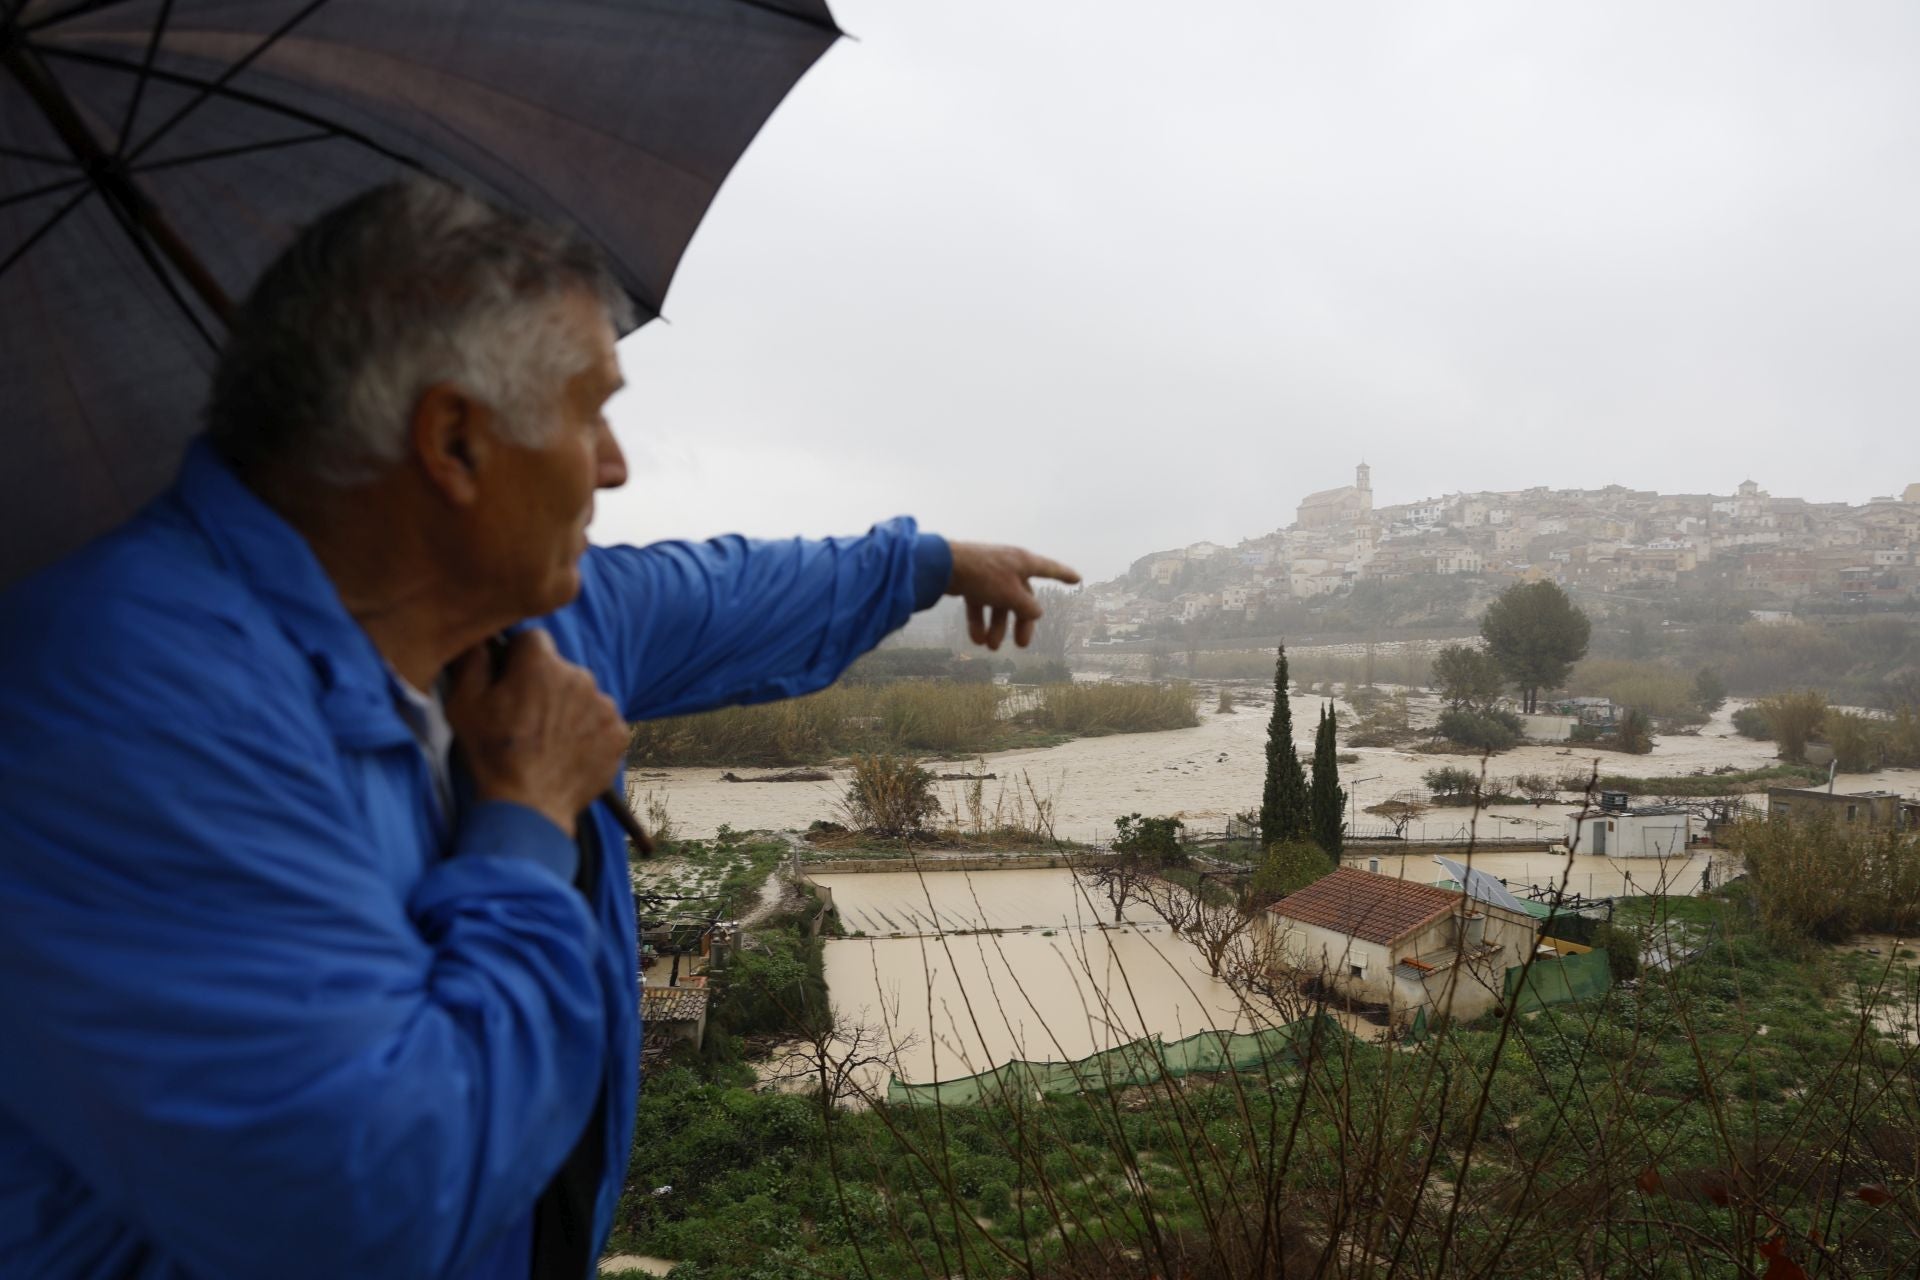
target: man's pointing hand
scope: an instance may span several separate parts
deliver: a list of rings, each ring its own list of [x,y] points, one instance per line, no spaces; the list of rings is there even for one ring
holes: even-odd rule
[[[996,651],[1006,637],[1009,615],[1014,621],[1013,635],[1016,645],[1024,648],[1031,642],[1035,624],[1043,613],[1028,579],[1045,578],[1072,585],[1081,582],[1078,573],[1065,565],[1017,547],[950,541],[953,567],[946,593],[965,598],[970,639]]]

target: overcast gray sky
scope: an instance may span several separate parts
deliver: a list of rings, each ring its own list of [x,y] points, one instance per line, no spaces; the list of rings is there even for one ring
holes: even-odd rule
[[[1206,538],[1229,543],[1285,525],[1305,492],[1345,483],[1364,454],[1381,504],[1468,488],[1601,485],[1726,492],[1749,474],[1775,493],[1858,502],[1920,479],[1920,4],[1890,3],[1334,3],[1101,0],[839,0],[844,40],[795,88],[721,191],[672,286],[666,316],[622,345],[630,385],[613,412],[635,479],[600,505],[597,540],[854,531],[901,511],[949,535],[1026,542],[1104,578],[1147,551]]]

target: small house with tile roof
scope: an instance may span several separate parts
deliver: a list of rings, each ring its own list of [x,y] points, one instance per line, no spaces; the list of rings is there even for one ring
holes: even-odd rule
[[[1269,923],[1291,963],[1348,998],[1386,1007],[1395,1025],[1409,1025],[1423,1008],[1430,1019],[1442,1014],[1470,1020],[1495,1005],[1502,994],[1506,969],[1521,965],[1537,944],[1537,922],[1525,912],[1470,898],[1462,892],[1343,866],[1268,908]]]
[[[675,1043],[685,1042],[697,1049],[703,1044],[707,1024],[710,994],[702,977],[682,985],[660,986],[648,984],[642,986],[640,1003],[645,1045],[652,1057]]]

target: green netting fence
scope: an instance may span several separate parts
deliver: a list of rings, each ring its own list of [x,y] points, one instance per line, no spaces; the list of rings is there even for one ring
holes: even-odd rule
[[[891,1078],[886,1097],[890,1104],[933,1104],[962,1106],[1013,1098],[1031,1098],[1142,1085],[1189,1074],[1255,1070],[1299,1055],[1300,1047],[1318,1034],[1322,1039],[1346,1035],[1336,1020],[1323,1013],[1287,1025],[1250,1033],[1207,1031],[1168,1043],[1156,1034],[1075,1060],[1064,1062],[1014,1060],[990,1071],[945,1081],[913,1085]]]
[[[1594,951],[1552,959],[1537,959],[1526,973],[1525,987],[1519,986],[1523,969],[1517,967],[1508,969],[1505,974],[1504,995],[1520,1012],[1531,1012],[1547,1006],[1603,996],[1611,985],[1610,961],[1606,950]]]

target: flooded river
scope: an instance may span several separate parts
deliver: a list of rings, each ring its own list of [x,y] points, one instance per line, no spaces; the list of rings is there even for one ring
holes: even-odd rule
[[[1218,830],[1231,814],[1258,807],[1264,773],[1264,745],[1271,700],[1217,715],[1211,694],[1201,697],[1201,724],[1191,729],[1077,739],[1055,747],[992,753],[980,759],[1000,780],[986,785],[990,805],[996,785],[1018,787],[1023,774],[1054,804],[1057,835],[1079,841],[1111,837],[1114,817],[1134,812],[1183,816],[1195,830]],[[834,820],[846,785],[844,771],[834,770],[831,781],[769,784],[723,782],[719,768],[654,770],[628,780],[635,797],[662,798],[681,834],[708,837],[723,823],[737,830],[802,828],[815,819]],[[1636,757],[1533,744],[1500,754],[1487,767],[1495,775],[1587,773],[1598,759],[1601,770],[1647,776],[1709,770],[1717,767],[1758,768],[1773,763],[1774,744],[1741,739],[1731,729],[1729,705],[1697,734],[1660,737],[1652,754]],[[1422,786],[1421,774],[1445,765],[1478,769],[1477,759],[1361,747],[1357,762],[1341,766],[1342,780],[1353,799],[1352,818],[1361,825],[1378,824],[1365,807]],[[1562,838],[1569,804],[1499,806],[1478,816],[1479,835]],[[1434,809],[1407,831],[1415,839],[1460,838],[1473,815],[1467,810]],[[1891,770],[1869,777],[1840,775],[1838,790],[1920,790],[1920,770]],[[1320,698],[1296,697],[1291,700],[1297,743],[1304,760],[1309,758]]]

